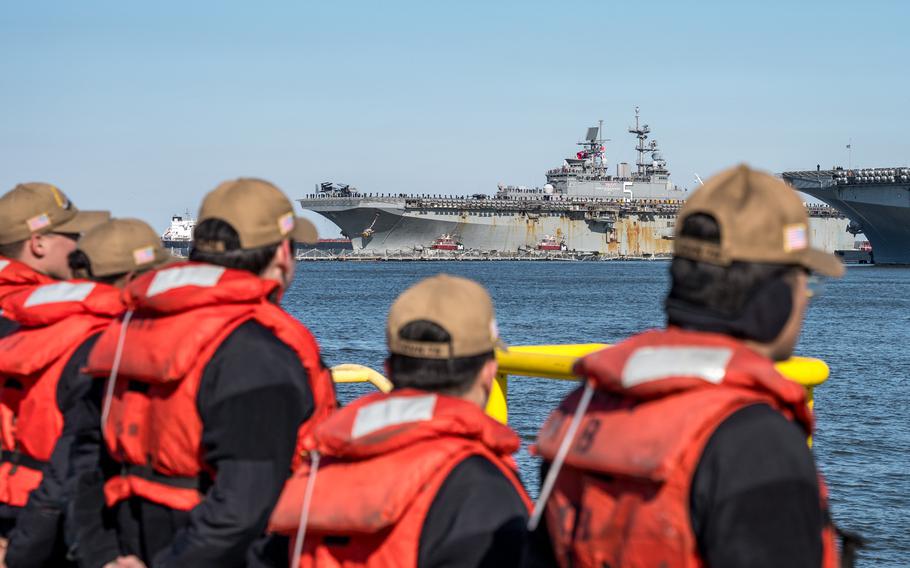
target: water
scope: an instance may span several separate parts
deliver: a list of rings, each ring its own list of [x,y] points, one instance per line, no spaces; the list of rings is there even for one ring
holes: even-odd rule
[[[829,483],[835,520],[846,528],[862,533],[871,543],[861,554],[861,566],[905,566],[910,553],[910,391],[904,381],[910,367],[910,269],[852,266],[843,280],[829,282],[822,296],[813,299],[797,353],[821,358],[831,366],[831,379],[815,392],[818,424],[814,448],[818,463]],[[360,363],[381,370],[385,355],[384,327],[388,306],[401,291],[422,277],[443,272],[471,277],[487,285],[495,303],[503,339],[513,344],[616,342],[640,330],[663,325],[662,300],[667,288],[667,262],[563,263],[451,262],[414,263],[298,263],[298,277],[284,299],[288,310],[309,326],[319,340],[327,364]],[[546,416],[573,386],[571,382],[513,378],[509,384],[510,425],[518,431],[524,443],[518,460],[523,478],[532,495],[538,493],[538,463],[526,450]],[[364,385],[344,385],[339,388],[340,399],[348,401],[372,388]]]

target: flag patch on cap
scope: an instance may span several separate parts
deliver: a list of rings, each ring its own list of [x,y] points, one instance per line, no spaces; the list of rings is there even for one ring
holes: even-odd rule
[[[148,246],[133,250],[133,258],[136,265],[142,265],[150,263],[155,260],[154,246]]]
[[[286,235],[292,231],[294,227],[295,221],[293,211],[279,217],[278,223],[280,232],[282,235]]]
[[[789,252],[801,250],[808,248],[808,242],[806,226],[805,224],[800,223],[784,226],[784,248],[786,252]]]
[[[32,232],[37,231],[48,226],[51,222],[47,213],[43,213],[27,220],[27,225]]]

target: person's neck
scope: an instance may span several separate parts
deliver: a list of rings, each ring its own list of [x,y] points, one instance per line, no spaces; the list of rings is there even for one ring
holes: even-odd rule
[[[43,268],[42,264],[38,258],[31,256],[22,255],[11,259],[42,275],[53,277]]]
[[[758,342],[750,340],[744,340],[743,342],[745,346],[763,357],[772,361],[777,361],[781,359],[775,357],[775,346],[772,344]]]

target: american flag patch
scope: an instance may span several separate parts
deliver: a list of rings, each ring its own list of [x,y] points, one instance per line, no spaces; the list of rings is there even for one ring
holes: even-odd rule
[[[784,250],[787,252],[802,250],[808,248],[807,228],[805,224],[800,223],[798,224],[789,225],[784,228]]]
[[[39,215],[31,218],[27,220],[27,225],[29,230],[33,232],[39,230],[48,226],[51,222],[47,213],[43,213]]]
[[[289,233],[293,230],[295,222],[294,216],[292,212],[281,216],[278,221],[279,229],[281,234],[285,235]]]
[[[133,250],[133,258],[136,265],[142,265],[147,264],[154,261],[155,259],[154,249],[153,246],[149,246]]]

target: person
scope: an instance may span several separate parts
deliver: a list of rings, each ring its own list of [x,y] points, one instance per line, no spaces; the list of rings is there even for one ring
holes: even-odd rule
[[[546,462],[541,497],[531,521],[533,551],[539,563],[566,566],[667,566],[832,566],[836,562],[833,533],[823,485],[806,441],[814,426],[804,388],[780,375],[773,365],[792,356],[807,306],[809,274],[838,277],[844,268],[834,256],[811,248],[807,212],[796,193],[776,177],[740,165],[716,175],[690,197],[678,216],[666,309],[667,329],[648,331],[580,360],[574,369],[585,385],[569,395],[541,428],[536,449]]]
[[[290,200],[277,188],[264,180],[245,178],[224,182],[203,199],[189,262],[177,263],[135,279],[125,289],[128,312],[102,334],[90,354],[86,372],[103,380],[95,381],[96,394],[85,397],[95,407],[84,414],[102,425],[103,438],[98,475],[80,478],[74,505],[76,556],[81,566],[243,566],[246,549],[264,530],[275,501],[290,474],[298,438],[335,407],[334,387],[311,332],[277,305],[294,276],[293,242],[316,242],[315,226],[295,216]],[[77,436],[76,449],[100,442],[97,428]]]
[[[0,396],[6,416],[0,425],[0,432],[14,464],[5,480],[5,496],[13,506],[24,506],[10,535],[4,565],[14,568],[69,565],[62,529],[67,505],[73,494],[72,478],[85,468],[95,466],[97,460],[83,458],[71,464],[72,413],[80,399],[87,394],[91,379],[80,372],[94,343],[103,329],[124,311],[120,290],[133,275],[161,264],[170,258],[154,230],[144,222],[133,219],[116,219],[91,228],[80,240],[77,249],[68,256],[69,267],[77,280],[40,285],[9,296],[6,307],[19,326],[18,330],[0,341],[0,373],[7,379]]]
[[[318,427],[306,447],[309,457],[287,484],[271,519],[272,540],[254,551],[260,554],[251,565],[435,567],[439,566],[512,566],[521,563],[526,541],[525,525],[530,505],[511,458],[521,443],[513,431],[487,416],[483,411],[498,369],[494,353],[499,341],[492,302],[483,286],[463,278],[441,275],[423,280],[407,290],[393,303],[388,316],[386,335],[389,353],[385,369],[394,387],[391,392],[368,395],[343,408]]]
[[[30,288],[70,277],[66,256],[74,249],[80,234],[110,217],[106,211],[79,211],[60,189],[48,183],[31,182],[18,185],[0,197],[0,339],[8,336],[17,329],[17,323],[10,318],[4,303],[10,296]],[[24,502],[23,495],[11,496],[7,486],[10,473],[14,466],[8,462],[13,448],[5,444],[11,440],[4,439],[3,451],[0,455],[0,559],[5,553],[8,535]]]
[[[4,298],[27,287],[68,279],[70,275],[67,259],[68,254],[74,250],[79,236],[85,231],[109,218],[109,213],[104,211],[79,211],[62,191],[49,183],[31,182],[18,185],[0,197],[0,308]],[[0,312],[0,338],[15,330],[15,323]],[[10,523],[8,515],[0,515],[0,535],[5,535]]]

